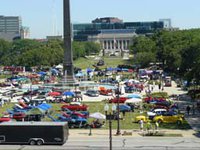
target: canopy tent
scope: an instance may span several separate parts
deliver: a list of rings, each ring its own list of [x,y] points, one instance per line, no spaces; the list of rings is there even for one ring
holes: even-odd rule
[[[110,67],[105,70],[109,71],[113,71],[115,69]]]
[[[89,115],[90,118],[101,119],[106,119],[106,116],[105,115],[98,112],[94,113],[93,113]]]
[[[36,107],[39,108],[45,111],[50,110],[48,109],[52,108],[52,106],[48,104],[44,103],[41,104]]]
[[[55,67],[57,69],[63,69],[63,65],[60,64]]]
[[[93,71],[91,68],[87,68],[86,72],[89,73]]]
[[[53,68],[52,70],[51,68],[51,72],[57,74],[59,71],[57,69]]]
[[[75,93],[70,91],[67,91],[62,94],[65,96],[75,96]]]
[[[128,103],[133,103],[133,104],[142,102],[142,99],[134,98],[130,98],[132,99],[128,99],[124,102],[127,104]]]
[[[74,76],[77,77],[81,77],[85,76],[84,73],[80,72],[79,72]]]
[[[142,99],[141,95],[135,94],[130,94],[132,95],[127,95],[127,98],[133,98]]]

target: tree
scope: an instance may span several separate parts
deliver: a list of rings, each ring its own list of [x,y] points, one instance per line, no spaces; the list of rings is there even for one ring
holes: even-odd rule
[[[2,62],[2,60],[1,60],[4,55],[6,55],[11,48],[11,43],[2,39],[0,39],[0,62]]]
[[[96,54],[100,52],[101,48],[100,44],[99,43],[91,42],[85,42],[85,49],[86,55],[91,55],[89,54],[95,53]]]

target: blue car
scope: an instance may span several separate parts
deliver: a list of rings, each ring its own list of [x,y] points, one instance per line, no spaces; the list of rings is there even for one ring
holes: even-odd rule
[[[119,105],[119,108],[120,112],[130,112],[131,111],[131,107],[127,105]]]

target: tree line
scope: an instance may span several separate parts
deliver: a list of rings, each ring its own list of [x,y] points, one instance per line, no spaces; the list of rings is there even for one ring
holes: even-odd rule
[[[151,63],[160,62],[165,72],[171,73],[184,78],[189,81],[195,81],[199,85],[200,73],[200,29],[192,29],[190,30],[169,31],[161,30],[163,31],[158,31],[154,34],[147,36],[139,36],[133,38],[133,43],[130,48],[132,53],[134,54],[134,62],[139,64],[143,67],[147,67]]]
[[[169,31],[164,30],[155,32],[154,34],[146,36],[141,36],[133,37],[133,43],[130,47],[130,52],[134,54],[134,59],[132,64],[139,64],[143,67],[148,67],[149,63],[156,62],[161,62],[163,69],[167,72],[184,78],[189,81],[194,81],[199,84],[200,74],[200,29],[193,29],[189,30]],[[17,40],[10,42],[0,39],[0,65],[32,66],[51,66],[56,65],[63,62],[63,41],[57,40],[51,40],[44,42],[39,41],[35,40],[26,39],[22,40]],[[99,53],[101,49],[100,44],[92,42],[72,42],[73,56],[74,60],[84,56],[89,55],[93,53]]]
[[[4,65],[8,66],[12,65],[19,66],[51,66],[56,65],[63,62],[63,57],[64,53],[63,46],[63,41],[59,40],[51,40],[43,42],[35,40],[28,39],[20,40],[16,40],[12,42],[9,42],[2,39],[0,39],[0,65]],[[100,44],[92,42],[72,42],[73,56],[74,61],[80,57],[83,57],[92,53],[99,53],[100,49]]]

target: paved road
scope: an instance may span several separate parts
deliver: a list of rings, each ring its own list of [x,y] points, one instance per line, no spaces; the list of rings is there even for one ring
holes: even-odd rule
[[[158,138],[152,137],[125,137],[119,136],[121,137],[113,137],[113,150],[143,150],[199,150],[200,148],[200,140],[197,138],[185,138],[181,137],[177,138],[172,138],[156,137]],[[71,138],[62,146],[30,146],[2,145],[1,144],[0,149],[4,149],[4,150],[8,149],[19,150],[41,150],[45,149],[52,150],[62,150],[66,149],[71,150],[105,150],[109,149],[109,139],[104,137],[92,137],[82,138],[74,137],[76,138]]]

